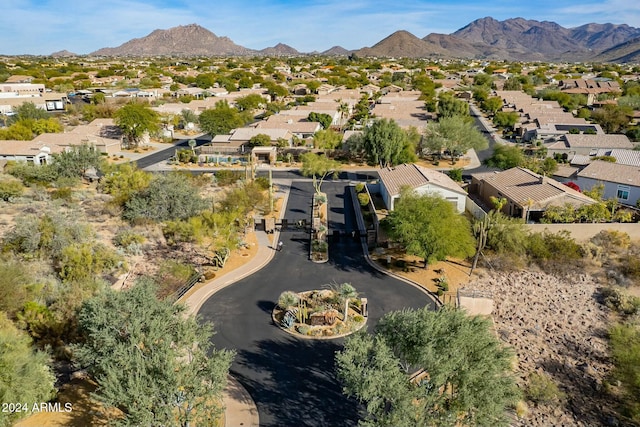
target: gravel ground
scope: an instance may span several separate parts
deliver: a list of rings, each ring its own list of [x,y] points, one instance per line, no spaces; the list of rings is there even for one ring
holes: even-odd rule
[[[559,387],[566,397],[548,405],[529,405],[528,413],[513,423],[518,426],[580,426],[617,425],[610,398],[603,390],[603,381],[613,367],[607,355],[607,323],[608,309],[597,302],[596,296],[599,285],[593,277],[583,274],[567,277],[559,277],[542,272],[522,271],[509,273],[489,272],[469,283],[466,288],[492,292],[494,300],[493,318],[498,336],[513,349],[517,357],[516,371],[518,383],[524,391],[528,375],[533,372],[546,373]]]

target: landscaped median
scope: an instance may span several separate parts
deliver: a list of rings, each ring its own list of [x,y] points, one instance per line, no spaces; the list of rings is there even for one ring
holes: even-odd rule
[[[285,291],[279,296],[277,304],[272,313],[272,317],[275,323],[286,331],[298,336],[321,339],[342,337],[350,334],[362,328],[366,323],[368,311],[366,298],[359,298],[355,288],[349,283],[330,286],[326,289],[305,291],[297,293],[292,291]]]
[[[327,217],[328,211],[328,205],[326,193],[315,193],[313,197],[312,208],[310,243],[310,258],[313,262],[322,263],[329,261],[328,246],[328,221]]]

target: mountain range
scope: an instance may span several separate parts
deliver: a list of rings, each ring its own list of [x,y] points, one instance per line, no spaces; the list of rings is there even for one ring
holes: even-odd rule
[[[320,53],[326,55],[348,55],[390,57],[456,58],[510,60],[631,62],[640,60],[640,29],[623,24],[601,24],[591,23],[573,28],[565,28],[554,22],[530,20],[516,18],[500,21],[487,17],[474,21],[451,34],[440,34],[432,33],[420,38],[404,30],[395,32],[374,45],[351,51],[337,46]],[[292,47],[281,43],[262,50],[254,50],[236,44],[227,37],[220,37],[195,23],[163,30],[156,30],[144,37],[133,39],[117,47],[103,48],[89,54],[95,56],[242,56],[248,55],[283,56],[295,56],[303,54]]]

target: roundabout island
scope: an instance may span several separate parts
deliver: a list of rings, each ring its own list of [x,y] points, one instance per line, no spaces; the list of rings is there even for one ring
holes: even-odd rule
[[[366,323],[368,311],[366,298],[359,298],[355,289],[350,283],[344,283],[340,285],[331,285],[326,289],[305,291],[301,292],[287,291],[282,292],[272,313],[274,323],[289,333],[306,338],[325,339],[344,337],[362,328]]]

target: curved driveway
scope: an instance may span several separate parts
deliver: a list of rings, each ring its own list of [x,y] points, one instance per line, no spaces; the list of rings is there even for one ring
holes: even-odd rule
[[[199,313],[203,320],[213,322],[217,334],[212,339],[217,348],[234,349],[238,352],[230,371],[247,389],[258,406],[261,426],[276,427],[356,426],[358,418],[358,403],[342,396],[341,388],[334,375],[334,353],[341,348],[343,340],[310,340],[293,336],[279,329],[271,320],[271,313],[281,292],[288,290],[300,291],[321,288],[327,284],[350,282],[369,303],[368,329],[372,328],[384,313],[406,307],[418,308],[433,302],[423,291],[377,271],[365,261],[360,243],[349,235],[355,221],[349,193],[345,191],[345,183],[327,182],[322,187],[329,197],[329,228],[343,230],[343,236],[330,242],[330,261],[325,264],[315,264],[308,260],[308,234],[303,231],[283,231],[280,236],[285,246],[267,266],[251,276],[221,290],[204,303]],[[293,220],[310,218],[311,183],[303,181],[292,181],[285,217]]]

